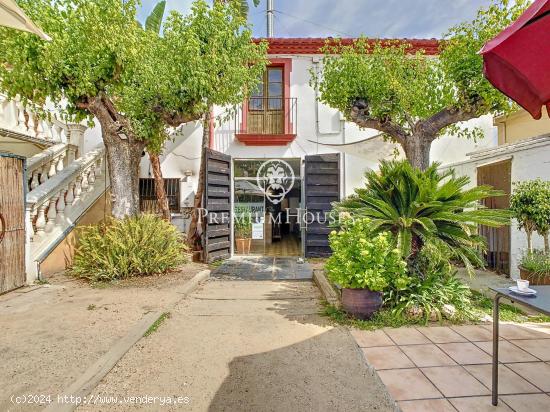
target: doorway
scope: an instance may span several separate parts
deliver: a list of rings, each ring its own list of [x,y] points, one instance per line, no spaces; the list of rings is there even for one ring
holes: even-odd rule
[[[495,189],[504,191],[504,196],[491,197],[483,200],[483,205],[490,209],[508,209],[510,205],[511,183],[511,172],[512,160],[503,161],[482,166],[477,168],[477,182],[478,186],[485,185],[490,185]],[[510,226],[496,228],[480,225],[479,228],[479,234],[487,239],[487,249],[485,258],[488,267],[508,277],[510,273],[511,231]]]
[[[239,255],[288,256],[302,256],[302,230],[299,217],[302,206],[302,190],[301,159],[297,158],[290,159],[250,159],[234,161],[234,190],[233,194],[234,224],[234,254]]]

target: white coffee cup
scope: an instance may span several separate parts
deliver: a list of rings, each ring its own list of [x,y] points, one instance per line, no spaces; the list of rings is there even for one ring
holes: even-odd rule
[[[527,290],[529,287],[529,282],[528,280],[518,279],[517,282],[517,286],[518,290],[523,291]]]

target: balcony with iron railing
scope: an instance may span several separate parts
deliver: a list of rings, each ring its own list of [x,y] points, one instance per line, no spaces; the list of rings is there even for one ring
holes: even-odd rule
[[[240,142],[250,146],[277,146],[286,145],[294,140],[296,136],[297,124],[297,98],[267,97],[250,97],[238,110],[236,116],[236,137]]]

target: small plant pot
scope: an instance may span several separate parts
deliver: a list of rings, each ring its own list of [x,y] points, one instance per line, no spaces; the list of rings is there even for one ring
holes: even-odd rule
[[[251,244],[252,239],[250,238],[237,238],[236,240],[236,244],[237,254],[246,255],[246,254],[250,254]]]
[[[528,280],[530,285],[536,286],[543,285],[550,285],[550,273],[544,274],[540,274],[527,270],[519,265],[520,274],[520,278],[524,280]]]
[[[342,291],[342,307],[347,313],[358,319],[365,320],[369,319],[382,307],[382,292],[371,291],[368,289],[350,289],[344,288]]]

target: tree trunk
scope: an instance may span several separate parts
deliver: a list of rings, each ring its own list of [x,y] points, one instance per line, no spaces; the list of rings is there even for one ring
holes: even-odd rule
[[[424,170],[428,168],[430,163],[430,154],[431,144],[433,140],[432,138],[421,135],[413,135],[406,138],[402,145],[407,159],[412,166],[421,170]]]
[[[169,222],[171,221],[171,215],[168,201],[164,185],[164,180],[162,174],[160,160],[159,155],[149,152],[149,156],[155,182],[155,194],[156,192],[157,203],[163,219]]]
[[[119,219],[139,214],[139,168],[141,157],[145,144],[134,136],[126,118],[118,113],[107,96],[98,96],[85,103],[86,107],[98,120],[102,129],[102,136],[106,151],[106,156],[111,186],[112,214],[114,218]],[[119,134],[123,134],[123,139]]]
[[[528,253],[532,253],[533,252],[532,245],[532,230],[530,230],[527,228],[526,227],[527,245]]]
[[[201,158],[199,176],[198,185],[194,201],[194,211],[188,233],[188,242],[194,251],[202,250],[202,233],[204,229],[202,225],[199,225],[199,221],[201,214],[198,210],[203,207],[202,202],[203,202],[205,181],[206,165],[206,150],[209,146],[210,126],[210,111],[204,115],[203,124],[203,132],[201,148]]]
[[[550,246],[549,239],[549,235],[550,234],[546,233],[544,235],[544,244],[545,252],[546,254],[550,253]]]

